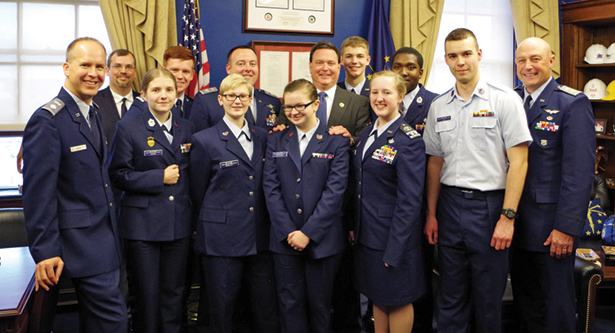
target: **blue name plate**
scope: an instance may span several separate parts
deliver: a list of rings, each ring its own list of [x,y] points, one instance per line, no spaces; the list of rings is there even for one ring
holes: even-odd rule
[[[280,152],[273,152],[272,154],[272,158],[286,157],[288,156],[288,152],[287,151],[284,151]]]
[[[144,150],[144,156],[156,156],[164,154],[162,149],[157,149],[155,150]]]

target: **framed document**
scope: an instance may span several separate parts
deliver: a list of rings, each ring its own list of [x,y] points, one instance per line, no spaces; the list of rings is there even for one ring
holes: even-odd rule
[[[256,52],[259,63],[259,78],[255,84],[255,88],[260,88],[268,91],[282,98],[283,89],[290,81],[301,78],[311,81],[311,76],[309,70],[309,53],[315,43],[291,42],[252,41],[252,47]]]
[[[605,119],[596,118],[595,121],[595,132],[598,134],[606,134],[607,122],[607,120]]]
[[[325,34],[333,34],[334,20],[334,0],[244,0],[245,5],[244,18],[244,31],[260,31],[298,33]]]

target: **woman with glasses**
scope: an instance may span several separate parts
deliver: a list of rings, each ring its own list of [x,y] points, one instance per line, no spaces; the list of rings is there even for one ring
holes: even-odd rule
[[[425,175],[425,146],[420,134],[403,120],[399,107],[406,92],[404,79],[398,74],[386,70],[373,75],[370,84],[370,104],[378,118],[361,133],[351,161],[356,223],[352,237],[356,241],[355,272],[358,290],[373,302],[375,332],[411,332],[414,320],[414,312],[412,303],[423,296],[426,290],[421,241],[422,237],[421,206]]]
[[[316,115],[319,105],[317,90],[312,83],[302,78],[291,82],[284,89],[282,110],[293,125],[283,131],[272,134],[268,137],[264,176],[264,186],[271,223],[270,249],[273,253],[278,299],[280,306],[282,332],[328,332],[330,327],[331,305],[334,278],[338,268],[344,244],[342,203],[347,185],[349,164],[349,140],[341,136],[330,136],[326,124],[320,123]]]
[[[129,119],[119,121],[113,143],[109,171],[113,185],[123,191],[119,219],[120,236],[124,239],[131,291],[136,297],[136,305],[133,314],[133,331],[138,332],[183,332],[185,319],[183,312],[186,264],[189,252],[192,210],[189,195],[189,161],[190,139],[194,131],[192,123],[184,119],[173,117],[170,111],[176,96],[176,84],[174,76],[167,69],[153,69],[146,73],[142,82],[142,95],[146,102],[149,110]]]
[[[212,332],[233,332],[233,314],[242,282],[247,281],[253,321],[257,332],[278,332],[277,310],[271,253],[268,249],[270,224],[262,188],[262,174],[267,136],[267,130],[249,124],[244,117],[251,103],[253,88],[241,74],[231,74],[220,83],[218,101],[225,111],[224,118],[216,125],[198,132],[193,136],[190,162],[191,168],[191,185],[193,202],[198,209],[195,249],[200,252],[209,300],[200,299],[202,303],[209,301],[210,323]]]

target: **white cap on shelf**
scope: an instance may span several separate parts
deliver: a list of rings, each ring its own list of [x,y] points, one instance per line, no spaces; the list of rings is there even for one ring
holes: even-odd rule
[[[604,63],[615,63],[615,42],[608,47],[608,48],[606,52],[606,57],[604,61]]]
[[[606,96],[606,85],[601,79],[595,78],[587,82],[584,88],[583,92],[587,95],[590,100],[600,100]]]
[[[589,47],[586,51],[584,61],[590,64],[600,64],[604,63],[606,58],[607,50],[605,46],[600,44],[594,44]]]

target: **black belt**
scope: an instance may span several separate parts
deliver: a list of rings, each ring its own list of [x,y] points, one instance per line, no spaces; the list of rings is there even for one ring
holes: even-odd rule
[[[474,189],[450,186],[441,184],[442,189],[444,189],[450,192],[463,197],[466,199],[482,198],[494,196],[503,194],[505,190],[500,190],[482,191]]]

